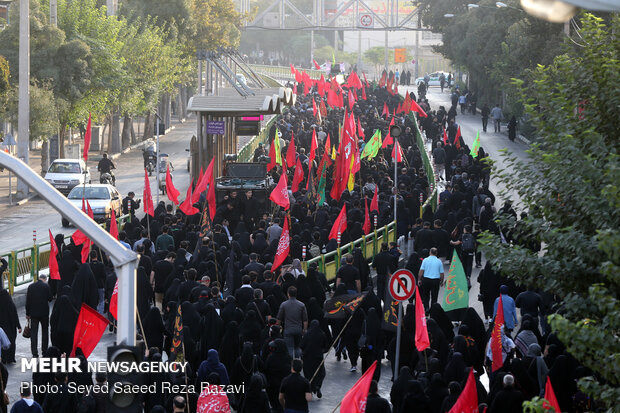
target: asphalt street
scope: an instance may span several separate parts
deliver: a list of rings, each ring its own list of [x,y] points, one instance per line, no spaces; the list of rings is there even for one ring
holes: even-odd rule
[[[68,235],[75,231],[74,227],[62,228],[60,214],[42,199],[36,198],[20,206],[5,207],[0,222],[0,231],[3,235],[0,240],[0,253],[21,248],[30,247],[32,243],[32,231],[36,230],[40,241],[43,237],[47,237],[48,229],[54,234],[61,233]],[[190,139],[196,132],[196,123],[194,118],[191,120],[178,125],[167,134],[160,137],[160,153],[169,153],[171,162],[175,168],[173,175],[175,185],[184,195],[189,182],[189,176],[186,166],[188,154],[185,150],[189,148]],[[114,160],[115,165],[116,187],[124,197],[130,191],[134,191],[138,199],[142,197],[144,178],[143,160],[141,149],[136,149],[123,154],[118,158]],[[99,174],[97,170],[97,161],[89,159],[88,164],[91,174],[92,183],[99,183]],[[151,190],[155,204],[157,192],[155,174],[150,178]],[[91,152],[90,157],[95,157]],[[162,198],[167,199],[164,194]]]

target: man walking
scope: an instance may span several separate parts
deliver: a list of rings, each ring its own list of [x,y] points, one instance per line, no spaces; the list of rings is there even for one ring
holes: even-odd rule
[[[468,283],[468,288],[471,288],[471,283],[470,281],[474,257],[476,250],[476,240],[472,233],[472,229],[471,225],[465,225],[463,228],[463,233],[460,240],[456,241],[450,241],[450,244],[456,247],[460,247],[460,257]]]
[[[304,304],[296,299],[297,293],[297,287],[291,286],[288,290],[288,295],[289,299],[283,302],[280,306],[277,317],[280,323],[284,325],[283,330],[283,336],[288,348],[290,356],[293,358],[300,356],[299,344],[303,333],[307,330],[308,324],[308,317],[306,308]]]
[[[439,287],[444,283],[444,273],[443,264],[440,259],[437,258],[437,248],[431,248],[429,257],[425,258],[422,262],[418,276],[418,284],[420,287],[422,296],[421,297],[424,304],[425,311],[428,311],[431,305],[437,302]]]
[[[433,156],[434,160],[437,170],[439,178],[443,180],[445,172],[446,154],[444,149],[442,146],[442,142],[438,141],[436,147],[433,151]]]
[[[291,364],[291,374],[282,380],[279,393],[279,401],[284,409],[284,413],[299,413],[308,412],[308,402],[312,400],[312,396],[310,383],[306,378],[302,377],[300,373],[303,367],[303,363],[301,359],[294,359]]]
[[[490,110],[489,106],[485,103],[483,107],[481,109],[482,122],[483,132],[487,133],[487,128],[489,116],[491,111]]]
[[[493,120],[494,124],[495,133],[499,133],[501,128],[501,120],[503,117],[503,113],[498,103],[496,105],[491,111],[491,116]]]
[[[33,357],[38,357],[38,337],[39,325],[41,325],[42,333],[42,338],[41,342],[43,352],[48,348],[48,342],[49,334],[48,330],[49,324],[49,303],[52,299],[51,289],[47,283],[47,275],[41,274],[36,282],[32,283],[27,289],[26,302],[26,318],[30,321],[31,327],[31,349]]]
[[[384,242],[381,246],[381,252],[373,257],[372,267],[376,269],[377,275],[376,283],[377,287],[377,294],[380,300],[385,300],[385,294],[386,286],[392,274],[396,269],[396,263],[393,256],[389,252],[388,244]]]

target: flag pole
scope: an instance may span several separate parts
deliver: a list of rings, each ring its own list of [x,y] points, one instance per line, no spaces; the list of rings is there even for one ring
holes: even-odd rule
[[[337,409],[341,406],[342,400],[338,403],[338,404],[332,411],[331,413],[335,413]]]
[[[188,385],[188,381],[187,372],[185,368],[184,371],[185,385],[186,401],[186,408],[189,413],[189,398]],[[186,352],[185,354],[184,338],[182,341],[183,357],[184,361],[186,360],[185,356]]]
[[[331,351],[331,350],[336,344],[339,340],[344,331],[352,319],[353,314],[352,313],[349,317],[349,318],[332,344],[325,355],[322,361],[318,367],[310,380],[311,383],[318,373],[320,369],[324,364],[327,357]]]
[[[137,311],[137,306],[136,308],[136,312],[138,319],[139,323],[146,349],[148,350],[149,349],[148,344],[146,338],[145,331],[143,327],[139,311]]]

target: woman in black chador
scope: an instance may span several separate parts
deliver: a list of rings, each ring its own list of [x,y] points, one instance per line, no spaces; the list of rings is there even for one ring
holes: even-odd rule
[[[8,337],[11,343],[10,349],[2,350],[2,364],[15,363],[15,343],[17,331],[21,332],[21,326],[15,305],[11,297],[6,289],[0,289],[0,326],[4,331]]]
[[[51,343],[59,349],[61,353],[70,354],[72,350],[74,333],[78,318],[78,312],[71,302],[68,296],[61,294],[57,299],[54,305],[50,319]]]

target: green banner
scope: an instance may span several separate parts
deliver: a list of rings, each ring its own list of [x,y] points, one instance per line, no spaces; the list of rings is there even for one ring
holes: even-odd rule
[[[470,153],[471,156],[475,158],[479,155],[478,154],[481,144],[480,143],[480,132],[478,131],[475,139],[472,146]]]
[[[469,305],[469,295],[466,276],[461,262],[455,249],[454,251],[448,274],[445,280],[444,296],[441,305],[445,311],[449,311],[462,308],[467,308]]]

